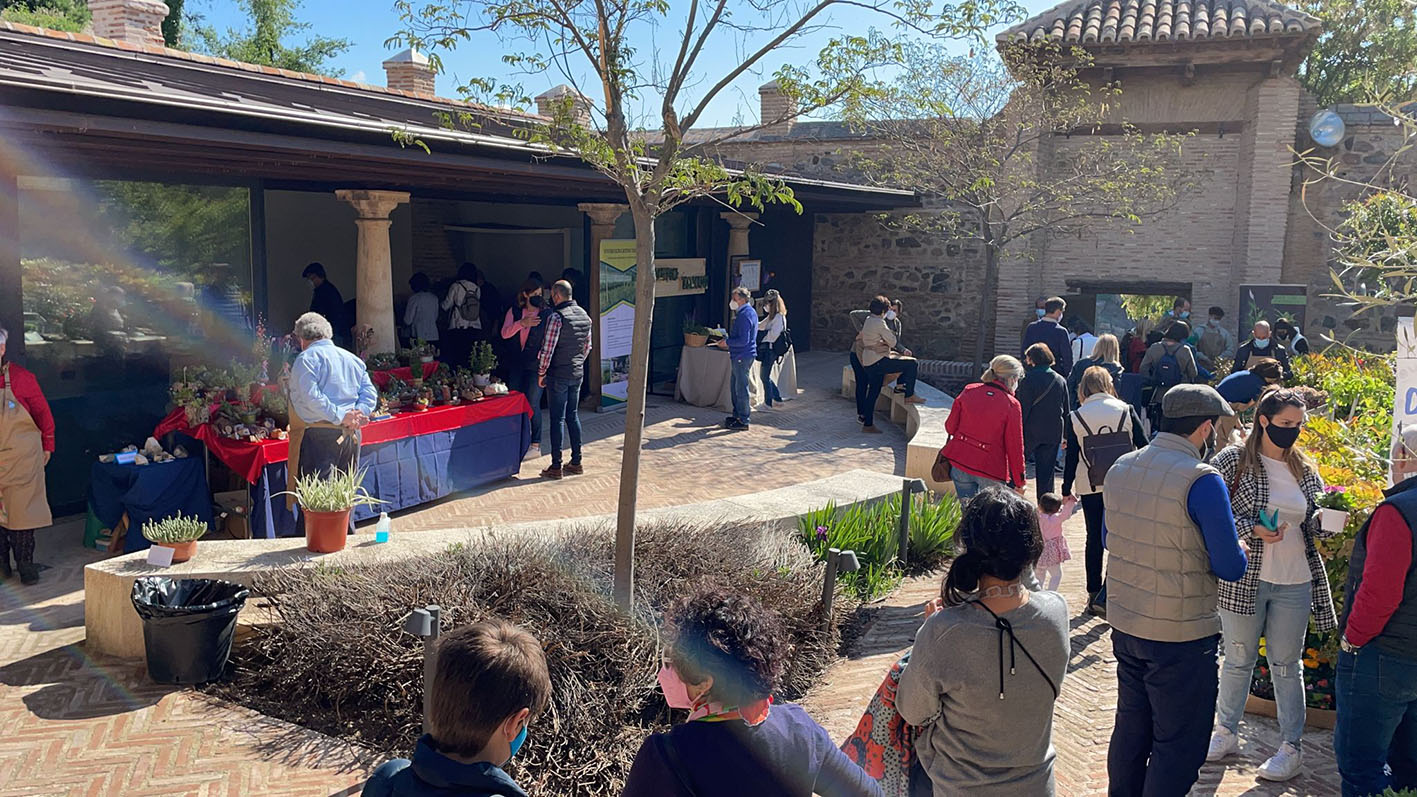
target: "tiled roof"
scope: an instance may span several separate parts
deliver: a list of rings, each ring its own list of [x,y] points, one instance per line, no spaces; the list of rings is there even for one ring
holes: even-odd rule
[[[1317,18],[1268,0],[1148,0],[1075,0],[1054,7],[998,35],[999,42],[1052,40],[1068,43],[1100,43],[1193,40],[1211,40],[1265,36],[1317,34],[1321,24]]]

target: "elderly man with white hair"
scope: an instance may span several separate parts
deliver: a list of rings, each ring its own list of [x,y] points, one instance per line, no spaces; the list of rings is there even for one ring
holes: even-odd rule
[[[335,345],[331,323],[320,314],[311,312],[298,317],[293,332],[302,349],[292,368],[290,386],[291,420],[291,441],[288,468],[291,482],[296,475],[325,474],[334,469],[346,470],[357,467],[361,440],[359,429],[367,423],[376,406],[378,392],[370,379],[365,362],[354,354]]]
[[[33,560],[35,544],[34,530],[52,525],[52,516],[47,502],[44,468],[48,463],[55,446],[55,425],[50,409],[34,375],[23,367],[12,363],[6,358],[8,332],[0,326],[0,577],[11,577],[10,557],[12,553],[22,582],[27,585],[38,582],[38,569]]]

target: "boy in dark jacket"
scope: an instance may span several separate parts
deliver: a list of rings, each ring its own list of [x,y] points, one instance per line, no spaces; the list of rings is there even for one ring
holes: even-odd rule
[[[443,636],[438,643],[436,669],[429,699],[433,701],[428,716],[428,732],[419,739],[412,759],[395,759],[376,768],[363,789],[364,797],[526,797],[525,793],[501,767],[513,757],[526,739],[528,723],[546,708],[552,691],[546,661],[540,643],[526,631],[498,619],[462,627]]]

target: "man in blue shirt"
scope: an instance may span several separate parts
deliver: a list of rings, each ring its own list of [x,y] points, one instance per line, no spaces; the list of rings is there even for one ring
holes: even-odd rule
[[[730,301],[731,317],[728,338],[718,342],[717,346],[728,350],[731,364],[731,390],[733,413],[723,421],[723,427],[733,431],[741,431],[749,428],[750,411],[749,376],[756,357],[756,342],[758,318],[752,304],[750,291],[741,286],[733,289]]]
[[[1027,327],[1020,356],[1033,344],[1040,343],[1047,345],[1054,356],[1053,369],[1065,378],[1069,375],[1073,364],[1071,340],[1067,329],[1062,326],[1060,321],[1066,308],[1065,300],[1057,296],[1047,299],[1044,305],[1044,316]]]
[[[291,369],[290,396],[292,422],[288,485],[296,475],[327,474],[334,469],[347,470],[357,469],[360,445],[360,429],[367,423],[376,406],[378,392],[369,377],[365,363],[356,355],[334,345],[331,323],[320,314],[311,312],[298,317],[293,332],[302,349]],[[300,519],[303,529],[303,512]]]
[[[1119,458],[1107,472],[1103,492],[1106,514],[1103,540],[1109,555],[1107,582],[1107,620],[1111,627],[1118,679],[1116,720],[1107,759],[1111,794],[1184,797],[1195,782],[1207,754],[1219,685],[1218,652],[1220,629],[1217,580],[1238,581],[1247,569],[1247,553],[1238,538],[1227,487],[1219,472],[1204,461],[1212,446],[1217,420],[1235,414],[1227,402],[1209,385],[1181,384],[1171,388],[1163,398],[1161,431],[1148,446]]]

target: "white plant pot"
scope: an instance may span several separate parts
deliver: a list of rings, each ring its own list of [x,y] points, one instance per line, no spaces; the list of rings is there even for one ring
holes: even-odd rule
[[[1335,533],[1340,532],[1345,528],[1348,517],[1348,513],[1344,511],[1327,508],[1320,508],[1320,514],[1321,527],[1326,532]]]
[[[425,355],[420,358],[421,363],[427,364],[434,362],[434,357],[431,355]]]
[[[480,389],[487,387],[490,383],[490,375],[486,374],[476,374],[473,378],[474,385]]]

